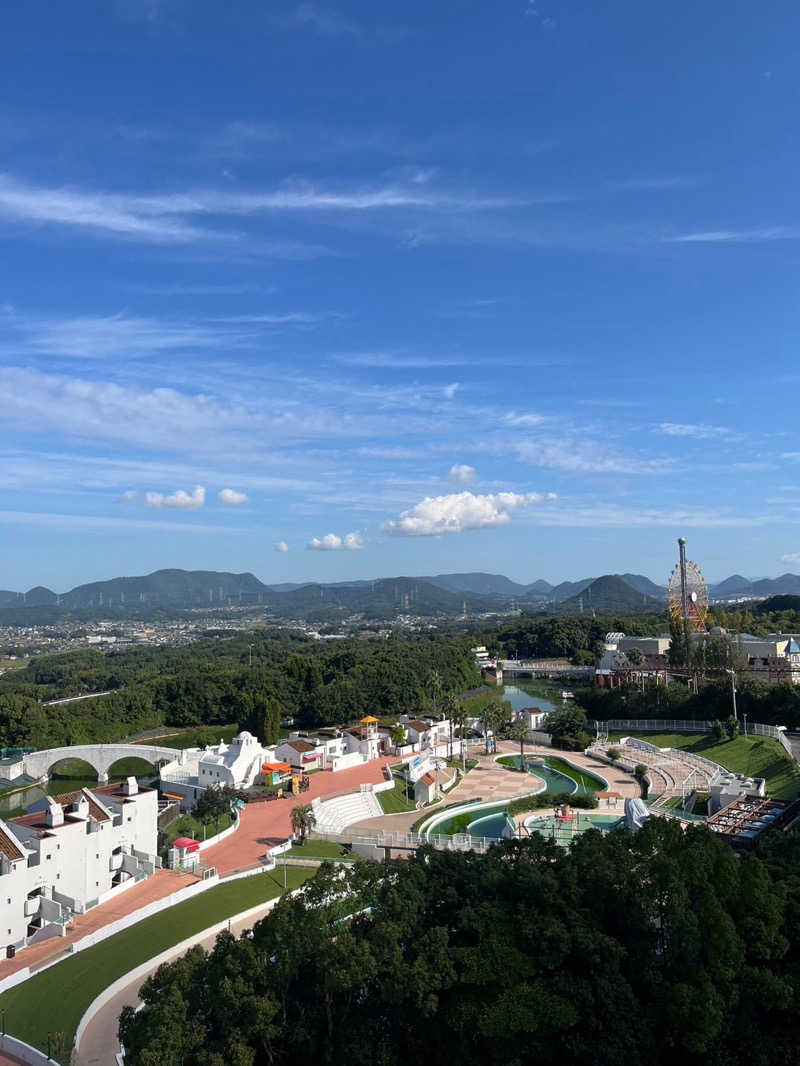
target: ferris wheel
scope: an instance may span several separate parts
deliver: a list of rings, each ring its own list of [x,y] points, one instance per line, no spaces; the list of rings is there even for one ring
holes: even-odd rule
[[[667,596],[670,615],[677,620],[685,620],[694,632],[706,632],[705,620],[708,612],[708,589],[701,570],[695,562],[686,559],[684,538],[679,538],[680,558],[669,578]]]

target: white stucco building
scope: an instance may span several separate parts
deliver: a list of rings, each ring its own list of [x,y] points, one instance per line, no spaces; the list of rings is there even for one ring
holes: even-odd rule
[[[243,730],[227,744],[222,741],[217,745],[183,750],[180,758],[162,768],[160,772],[162,791],[170,797],[178,798],[185,808],[193,807],[202,792],[209,788],[221,788],[246,789],[254,784],[264,762],[275,760],[275,747],[263,747],[251,733]]]
[[[101,786],[40,800],[23,816],[0,823],[0,945],[18,950],[31,942],[64,933],[67,922],[76,914],[84,912],[119,890],[153,873],[160,863],[157,857],[158,794],[155,790],[142,788],[132,776],[121,784]]]

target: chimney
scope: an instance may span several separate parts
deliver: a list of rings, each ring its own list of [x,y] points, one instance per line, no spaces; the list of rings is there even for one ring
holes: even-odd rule
[[[64,814],[62,806],[48,796],[47,803],[46,816],[45,820],[48,827],[56,827],[64,824]]]
[[[139,790],[138,786],[138,782],[135,776],[127,776],[123,785],[123,791],[124,795],[129,796],[137,795]]]
[[[82,818],[88,819],[89,815],[89,804],[85,795],[81,794],[74,801],[72,812]]]

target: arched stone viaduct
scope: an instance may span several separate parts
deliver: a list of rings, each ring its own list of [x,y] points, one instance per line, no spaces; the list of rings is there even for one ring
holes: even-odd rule
[[[81,760],[93,767],[97,773],[99,783],[103,784],[108,782],[109,770],[114,763],[123,758],[138,758],[150,763],[154,766],[175,761],[182,762],[184,758],[182,751],[165,747],[142,744],[95,744],[63,747],[39,751],[23,756],[24,773],[28,776],[39,780],[49,775],[53,766],[62,760],[71,759]]]

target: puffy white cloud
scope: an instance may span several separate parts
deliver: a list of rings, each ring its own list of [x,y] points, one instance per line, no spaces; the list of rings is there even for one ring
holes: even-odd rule
[[[352,550],[359,550],[364,547],[364,541],[362,535],[358,532],[350,532],[343,537],[330,533],[320,538],[313,538],[306,547],[310,550],[329,551]]]
[[[205,503],[206,489],[201,486],[196,486],[192,492],[188,494],[185,490],[180,489],[170,495],[149,491],[145,495],[145,502],[148,507],[155,508],[168,508],[186,510],[197,510],[202,508]]]
[[[277,552],[282,553],[286,553],[289,551],[289,547],[286,541],[282,540],[275,544],[274,549]]]
[[[524,506],[556,498],[554,494],[500,492],[496,494],[476,495],[468,491],[437,497],[427,497],[410,509],[401,513],[398,519],[387,522],[383,528],[391,534],[410,536],[430,536],[448,533],[459,533],[467,530],[509,525],[513,513]]]
[[[474,467],[466,464],[454,464],[451,468],[448,474],[448,479],[457,484],[466,485],[471,484],[477,480],[477,473]]]
[[[250,501],[249,498],[245,493],[229,488],[225,488],[220,491],[217,496],[219,502],[226,506],[240,506]]]

